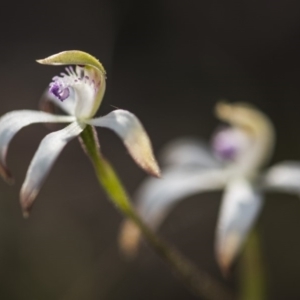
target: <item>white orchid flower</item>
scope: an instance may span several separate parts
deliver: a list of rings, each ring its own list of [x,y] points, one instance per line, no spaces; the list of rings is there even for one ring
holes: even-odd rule
[[[222,270],[226,272],[241,248],[262,207],[263,201],[263,191],[268,190],[277,190],[300,194],[300,163],[290,162],[279,164],[262,173],[261,169],[267,162],[272,155],[274,142],[274,132],[272,124],[264,114],[249,105],[240,103],[231,104],[225,103],[219,103],[216,107],[216,115],[221,120],[227,122],[230,126],[217,131],[212,140],[211,149],[203,143],[193,139],[184,139],[173,142],[163,153],[162,160],[165,166],[162,173],[162,179],[158,180],[149,178],[140,186],[135,196],[137,208],[140,214],[152,229],[157,229],[177,202],[189,196],[199,193],[223,189],[224,193],[220,209],[216,233],[215,250],[217,260]],[[130,221],[125,221],[120,236],[121,247],[129,254],[134,254],[139,241],[140,233]]]
[[[0,167],[1,174],[8,182],[12,181],[12,177],[6,165],[6,156],[9,144],[16,133],[25,126],[36,123],[71,123],[63,129],[49,134],[43,139],[30,164],[20,194],[20,200],[24,215],[27,216],[38,193],[45,179],[56,159],[68,142],[79,135],[87,125],[105,127],[114,131],[123,141],[129,152],[137,164],[154,176],[159,176],[159,169],[152,152],[151,143],[142,125],[135,115],[125,110],[117,109],[103,117],[93,118],[99,107],[104,95],[106,84],[105,70],[100,62],[92,56],[84,52],[75,50],[62,52],[38,61],[39,63],[49,65],[75,65],[75,68],[67,67],[65,73],[53,78],[49,88],[49,99],[69,115],[56,115],[41,111],[23,110],[10,112],[1,117],[0,122]]]

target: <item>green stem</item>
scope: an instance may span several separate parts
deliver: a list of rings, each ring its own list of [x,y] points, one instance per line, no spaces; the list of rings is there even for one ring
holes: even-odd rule
[[[188,288],[196,295],[211,300],[223,300],[232,299],[232,297],[223,286],[204,272],[199,270],[176,250],[170,247],[166,242],[162,240],[148,228],[135,211],[131,204],[128,196],[113,169],[100,153],[96,135],[95,136],[93,127],[87,126],[81,135],[81,138],[85,151],[90,158],[93,164],[99,182],[103,187],[109,198],[126,217],[136,224],[141,231],[148,242],[152,247],[176,272]]]
[[[266,280],[266,274],[262,257],[260,238],[258,228],[256,227],[251,232],[246,243],[245,248],[242,254],[241,260],[240,281],[240,295],[239,299],[244,300],[263,300],[267,299]]]

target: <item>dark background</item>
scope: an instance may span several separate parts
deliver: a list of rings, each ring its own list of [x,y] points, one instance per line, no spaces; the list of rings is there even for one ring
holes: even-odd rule
[[[7,1],[1,4],[0,15],[0,114],[17,109],[37,109],[39,97],[53,76],[59,73],[60,69],[38,65],[35,60],[64,50],[79,49],[90,53],[101,60],[108,72],[107,93],[98,115],[103,115],[112,110],[114,106],[130,110],[142,120],[152,140],[156,154],[168,140],[182,136],[196,136],[208,139],[218,123],[212,112],[215,103],[221,99],[252,102],[268,114],[275,124],[277,132],[277,146],[272,162],[288,159],[300,160],[300,2],[295,0],[227,1],[220,0],[143,1],[74,0],[70,1]],[[168,267],[147,247],[143,246],[137,259],[130,263],[120,255],[117,245],[118,230],[123,218],[108,201],[97,183],[91,166],[76,140],[69,144],[58,159],[38,198],[29,220],[23,220],[18,201],[18,193],[30,160],[40,141],[49,130],[40,124],[23,129],[12,142],[7,160],[17,180],[13,188],[0,182],[0,299],[90,300],[103,299],[196,299],[172,275]],[[269,276],[269,299],[300,299],[299,271],[300,267],[300,201],[295,197],[270,193],[259,219],[263,234],[264,257]],[[174,244],[200,267],[219,279],[232,290],[236,290],[238,280],[237,265],[228,280],[223,280],[215,261],[213,253],[214,230],[221,193],[210,193],[190,198],[180,203],[165,222],[160,231],[165,238]],[[98,129],[102,150],[116,168],[131,194],[146,175],[135,165],[116,135],[104,129]]]

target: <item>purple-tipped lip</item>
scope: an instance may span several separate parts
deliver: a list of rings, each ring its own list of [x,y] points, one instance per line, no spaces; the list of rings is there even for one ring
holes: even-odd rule
[[[216,134],[213,139],[212,144],[213,149],[216,155],[221,158],[221,159],[231,161],[229,160],[234,160],[237,156],[240,150],[242,145],[238,145],[240,141],[234,131],[230,129],[223,129],[216,133]]]
[[[63,101],[68,98],[70,94],[69,89],[68,87],[64,88],[62,88],[62,87],[59,83],[55,82],[50,85],[49,92],[51,93],[57,98],[61,101]]]
[[[233,146],[227,145],[219,145],[217,146],[215,145],[214,149],[217,155],[223,159],[226,160],[232,160],[236,157],[237,153],[237,149]]]

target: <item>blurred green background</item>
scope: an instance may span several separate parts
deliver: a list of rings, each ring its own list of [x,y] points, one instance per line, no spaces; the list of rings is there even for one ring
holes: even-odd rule
[[[277,145],[272,162],[288,159],[300,160],[300,2],[295,0],[228,1],[216,0],[195,0],[175,1],[167,0],[139,1],[135,0],[39,1],[30,0],[22,2],[9,1],[1,4],[0,15],[0,70],[1,114],[18,109],[36,109],[41,95],[53,76],[59,73],[63,68],[37,65],[34,60],[65,50],[79,49],[90,53],[101,60],[108,72],[108,85],[106,95],[97,115],[103,115],[117,107],[130,110],[141,119],[151,137],[156,155],[165,143],[176,137],[191,136],[207,139],[219,123],[213,116],[213,106],[219,99],[252,102],[270,116],[277,130]],[[0,299],[15,300],[58,300],[183,299],[196,299],[172,275],[169,269],[147,246],[143,246],[136,261],[128,262],[122,257],[117,246],[118,230],[123,218],[108,201],[98,185],[91,165],[76,140],[69,144],[60,156],[38,197],[29,220],[23,220],[18,200],[18,193],[30,161],[40,141],[50,131],[42,125],[35,125],[22,130],[12,142],[8,155],[8,163],[17,181],[13,188],[0,181]],[[268,268],[269,299],[300,299],[300,286],[298,282],[300,266],[300,201],[295,197],[277,194],[268,194],[263,212],[258,220],[262,229],[265,264]],[[221,193],[210,193],[193,197],[180,203],[162,226],[160,233],[198,265],[235,291],[238,284],[237,265],[229,279],[224,280],[215,262],[213,248],[214,231]],[[146,175],[135,165],[118,138],[108,130],[98,129],[102,150],[116,168],[131,194]]]

